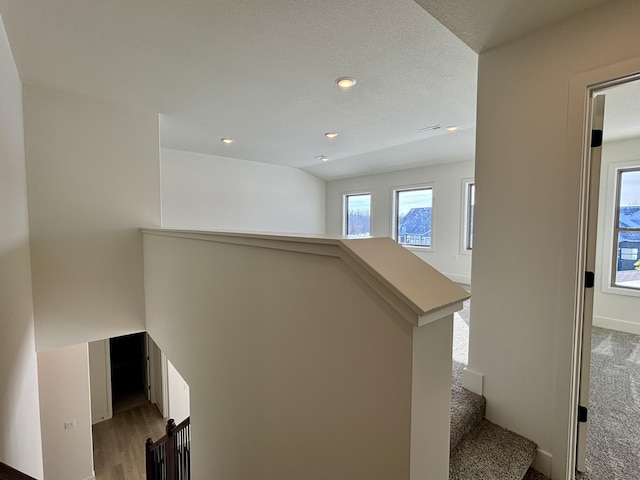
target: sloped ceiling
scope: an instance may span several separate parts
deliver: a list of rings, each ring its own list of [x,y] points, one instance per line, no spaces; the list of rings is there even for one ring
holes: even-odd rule
[[[571,16],[610,1],[610,0],[459,0],[452,1],[433,0],[415,0],[427,11],[475,51],[479,53],[563,20]]]
[[[160,113],[161,146],[165,147],[300,168],[321,178],[331,179],[474,158],[477,51],[597,4],[603,0],[492,0],[488,2],[437,0],[380,0],[321,1],[299,0],[136,0],[0,0],[0,10],[22,81],[27,84],[89,95]],[[352,76],[358,81],[351,91],[341,91],[334,82],[340,76]],[[331,141],[323,135],[330,130],[340,134]],[[219,139],[230,136],[235,142],[226,146]],[[448,125],[459,125],[457,132],[446,132]],[[425,132],[420,129],[434,125],[442,128]],[[321,155],[330,157],[325,164],[315,158]]]

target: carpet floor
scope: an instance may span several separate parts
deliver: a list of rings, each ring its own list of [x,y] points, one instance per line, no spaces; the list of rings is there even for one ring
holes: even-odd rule
[[[575,477],[582,480],[623,480],[640,478],[640,336],[601,328],[593,327],[592,339],[591,375],[586,465],[588,471]]]
[[[589,415],[589,430],[587,440],[587,472],[576,475],[577,480],[634,480],[640,478],[640,336],[627,333],[594,327],[592,337],[591,379]],[[454,314],[453,371],[453,383],[461,386],[463,372],[468,360],[469,310],[469,301],[465,301],[463,310]],[[531,468],[523,480],[547,480],[545,476]]]
[[[469,344],[469,312],[472,301],[468,300],[463,303],[463,309],[455,313],[453,319],[453,385],[452,390],[453,396],[452,401],[456,401],[457,397],[466,392],[462,387],[462,374],[468,362]],[[490,457],[488,462],[480,461],[477,454],[470,454],[470,458],[475,458],[472,463],[452,466],[449,476],[450,479],[466,478],[485,479],[484,475],[492,470],[491,460],[496,459],[509,464],[509,455],[522,455],[522,451],[514,448],[513,453],[500,446],[495,448]],[[507,443],[512,443],[514,447],[519,443],[527,443],[528,441],[508,432],[493,431],[491,422],[483,421],[484,427],[474,434],[480,436],[484,435],[491,439],[497,440],[500,435],[513,435]],[[523,480],[549,480],[549,478],[531,468],[526,473]],[[457,425],[456,420],[452,418],[452,439],[459,436],[457,430],[464,429],[464,425]],[[477,406],[465,400],[464,403],[469,403],[469,409],[484,408],[484,405]],[[512,478],[521,478],[522,473],[518,474],[514,470]],[[462,285],[466,290],[471,291],[470,285]],[[479,465],[483,465],[480,470],[475,470]],[[530,462],[533,456],[525,461]],[[465,423],[462,419],[459,423]],[[465,435],[469,432],[460,433]],[[507,459],[503,458],[506,454]]]

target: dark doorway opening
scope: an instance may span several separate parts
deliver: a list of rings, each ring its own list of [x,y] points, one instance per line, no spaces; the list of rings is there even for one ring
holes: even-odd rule
[[[148,386],[146,363],[146,337],[144,333],[139,333],[110,339],[111,380],[113,408],[114,414],[140,405],[148,401],[147,394],[147,384]]]

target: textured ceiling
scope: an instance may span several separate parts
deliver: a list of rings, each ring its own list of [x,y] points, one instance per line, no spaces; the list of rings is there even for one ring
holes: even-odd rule
[[[166,147],[310,169],[319,177],[328,178],[371,171],[402,168],[408,164],[441,162],[435,154],[443,151],[439,137],[447,136],[451,146],[450,160],[473,159],[474,146],[467,138],[475,125],[477,55],[412,0],[314,0],[220,0],[216,1],[132,0],[0,0],[0,9],[23,83],[82,93],[150,109],[161,114],[161,143]],[[405,145],[407,159],[388,150],[387,158],[367,161],[363,154]],[[436,124],[460,124],[461,132],[420,133],[420,128]],[[335,84],[336,77],[353,75],[358,82],[351,92],[341,91]],[[323,134],[328,131],[339,132],[339,137],[328,141]],[[327,155],[331,160],[319,167],[318,155]],[[234,144],[222,145],[221,137],[234,137]],[[429,140],[434,138],[436,145],[431,149]]]
[[[412,0],[262,0],[54,0],[0,0],[0,10],[23,82],[103,98],[160,113],[161,146],[301,168],[321,178],[329,179],[474,158],[477,57],[476,52],[594,5],[603,0],[492,0],[481,4],[476,0],[419,0],[420,6]],[[358,84],[349,92],[336,88],[335,78],[346,75],[355,77]],[[436,124],[461,126],[460,131],[449,133],[443,128],[426,134],[419,129]],[[314,157],[326,154],[331,160],[323,165]],[[323,134],[331,130],[340,134],[330,141]],[[236,139],[232,145],[221,144],[222,136]]]
[[[634,79],[636,80],[603,90],[606,95],[605,105],[604,128],[604,141],[611,141],[637,137],[640,137],[640,79]]]
[[[457,0],[453,1],[439,0],[415,0],[418,3],[475,51],[479,53],[540,29],[611,0]]]

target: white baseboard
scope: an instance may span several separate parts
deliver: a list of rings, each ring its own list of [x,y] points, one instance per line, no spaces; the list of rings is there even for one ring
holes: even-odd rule
[[[483,374],[472,370],[471,371],[468,367],[463,370],[463,387],[472,392],[478,395],[483,395]]]
[[[107,412],[103,412],[105,413],[98,414],[92,417],[92,424],[94,424],[111,419],[113,417]]]
[[[458,283],[467,284],[467,285],[471,284],[471,277],[468,275],[462,275],[456,274],[444,273],[444,275],[454,282]]]
[[[83,480],[96,480],[95,475],[95,471],[94,474],[90,476]]]
[[[552,463],[552,454],[543,450],[538,449],[534,460],[531,466],[536,470],[546,476],[551,478]]]
[[[613,319],[605,317],[593,316],[593,325],[595,326],[628,333],[636,334],[640,335],[640,324],[623,320]]]

